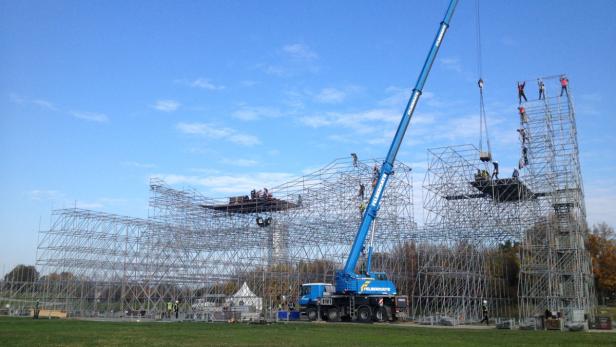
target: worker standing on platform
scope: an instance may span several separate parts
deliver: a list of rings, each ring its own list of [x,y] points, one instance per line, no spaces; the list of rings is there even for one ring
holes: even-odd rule
[[[561,87],[561,91],[560,95],[562,98],[563,93],[566,93],[568,97],[568,83],[569,83],[568,79],[565,75],[561,75],[560,79]]]
[[[527,103],[527,99],[525,95],[524,89],[525,85],[525,81],[521,83],[519,81],[517,85],[518,90],[519,104],[521,104],[522,97]]]
[[[538,79],[539,95],[539,100],[545,100],[545,86],[543,81],[541,80],[543,79]]]
[[[494,169],[492,175],[492,179],[496,178],[498,181],[499,167],[498,161],[494,161],[493,164]]]
[[[519,173],[518,169],[516,169],[514,168],[512,176],[512,178],[517,179],[519,178]]]

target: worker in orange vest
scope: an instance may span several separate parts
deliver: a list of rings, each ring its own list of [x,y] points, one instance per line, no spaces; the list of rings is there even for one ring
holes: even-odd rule
[[[568,79],[565,75],[561,75],[560,79],[561,87],[561,91],[560,96],[562,96],[564,92],[565,93],[566,93],[568,97],[568,83],[569,83]]]
[[[528,122],[527,113],[526,115],[525,108],[523,106],[519,106],[518,108],[520,116],[521,122],[525,123]]]

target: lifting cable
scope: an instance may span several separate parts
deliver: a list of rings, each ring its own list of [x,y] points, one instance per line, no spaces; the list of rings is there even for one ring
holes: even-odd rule
[[[477,60],[478,84],[480,95],[480,138],[479,143],[480,159],[485,162],[491,162],[492,158],[490,142],[487,124],[487,118],[485,110],[483,92],[484,81],[483,80],[482,56],[481,33],[479,0],[476,0],[476,38]],[[483,139],[484,131],[487,145],[487,153],[483,153]]]

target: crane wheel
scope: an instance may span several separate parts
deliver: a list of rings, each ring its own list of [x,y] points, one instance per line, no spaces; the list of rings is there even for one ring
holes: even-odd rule
[[[318,317],[317,309],[312,307],[306,309],[306,315],[309,321],[315,321],[319,318]]]
[[[388,320],[388,315],[386,307],[377,307],[374,314],[374,320],[378,322],[384,322]]]
[[[340,316],[339,312],[337,308],[332,308],[328,310],[327,317],[329,321],[334,322],[338,321],[340,320]]]
[[[366,306],[362,306],[358,309],[357,314],[357,321],[363,323],[368,323],[372,321],[372,313],[370,307]]]

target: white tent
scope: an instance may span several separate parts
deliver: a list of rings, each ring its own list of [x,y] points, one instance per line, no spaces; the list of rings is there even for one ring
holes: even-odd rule
[[[251,291],[246,282],[244,282],[240,289],[234,294],[227,299],[227,302],[231,304],[236,307],[240,307],[243,306],[247,307],[251,306],[255,307],[256,311],[258,312],[262,310],[262,298],[258,297]]]

